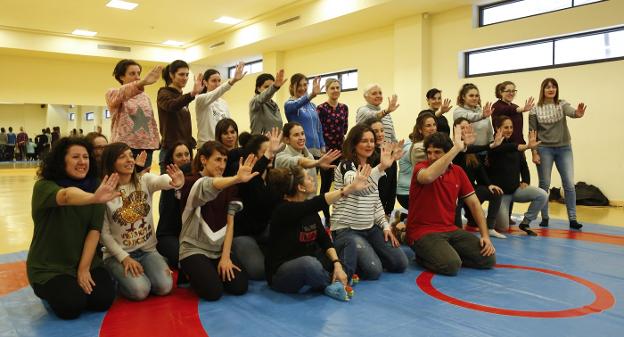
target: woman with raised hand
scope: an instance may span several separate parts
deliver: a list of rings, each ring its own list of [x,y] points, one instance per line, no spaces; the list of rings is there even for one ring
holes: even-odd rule
[[[160,214],[156,231],[157,244],[156,249],[165,259],[170,268],[179,269],[179,237],[182,225],[181,219],[182,211],[180,207],[180,191],[172,189],[162,190],[160,196],[161,203],[163,207]],[[191,153],[186,144],[181,142],[174,144],[173,149],[165,158],[166,166],[175,165],[182,171],[185,176],[191,174]],[[178,284],[185,278],[178,276]]]
[[[315,194],[313,177],[300,167],[271,169],[268,177],[269,183],[278,195],[283,196],[283,202],[276,207],[271,218],[270,233],[270,246],[266,259],[266,275],[269,286],[275,291],[287,293],[297,293],[306,288],[323,291],[326,295],[339,300],[349,301],[350,297],[346,287],[348,283],[348,277],[318,214],[325,207],[362,190],[367,188],[370,172],[370,165],[364,165],[357,170],[350,183],[337,190],[309,198]]]
[[[385,175],[381,176],[378,182],[379,197],[381,201],[387,219],[389,219],[396,203],[397,177],[398,166],[396,161],[394,161],[391,166],[385,170]],[[373,155],[371,165],[375,166],[379,163],[381,155],[381,149],[384,143],[384,132],[383,125],[380,119],[376,117],[372,117],[363,122],[362,124],[369,126],[373,131],[375,135],[375,151]]]
[[[183,95],[183,89],[186,85],[189,78],[189,66],[185,61],[179,60],[175,60],[164,68],[162,72],[162,76],[167,86],[159,88],[157,101],[160,131],[162,138],[161,148],[159,154],[159,162],[162,175],[167,170],[163,160],[172,149],[175,143],[184,142],[191,151],[196,147],[196,142],[192,135],[191,117],[188,106],[202,91],[204,87],[202,73],[197,74],[192,91]]]
[[[283,141],[286,145],[285,149],[277,154],[275,160],[275,167],[285,167],[292,168],[300,166],[307,170],[308,174],[313,177],[316,177],[316,168],[328,169],[336,167],[333,162],[340,157],[341,152],[337,150],[330,150],[318,159],[315,159],[313,155],[306,146],[306,135],[303,126],[297,122],[290,122],[285,124],[282,130]],[[315,178],[314,181],[314,191],[317,191],[317,183]]]
[[[199,149],[193,163],[193,176],[187,176],[181,195],[181,204],[184,205],[182,217],[182,229],[180,235],[180,264],[185,274],[189,277],[191,286],[200,298],[210,301],[218,300],[225,292],[235,295],[243,295],[248,289],[248,278],[246,272],[240,268],[240,264],[236,256],[231,250],[234,230],[234,215],[244,207],[236,195],[236,184],[247,182],[260,173],[251,171],[256,161],[254,154],[248,156],[245,161],[241,158],[237,174],[232,177],[222,177],[227,159],[227,151],[223,145],[214,141],[207,141]]]
[[[111,142],[124,142],[129,145],[135,157],[143,151],[147,152],[146,167],[151,167],[153,151],[159,148],[160,139],[159,132],[154,113],[149,97],[144,91],[145,86],[153,84],[158,80],[162,70],[162,66],[156,66],[142,79],[140,79],[142,68],[135,60],[125,59],[118,62],[113,71],[113,76],[122,86],[117,89],[109,89],[105,96],[108,108],[111,113]]]
[[[76,319],[84,310],[107,311],[115,297],[114,285],[99,256],[95,254],[102,227],[104,212],[104,203],[119,196],[116,188],[118,181],[118,175],[105,176],[100,184],[97,179],[96,165],[92,152],[91,144],[82,138],[60,138],[41,163],[37,173],[38,179],[33,188],[32,215],[34,224],[33,237],[29,250],[26,265],[28,279],[36,296],[47,301],[53,312],[61,319]]]
[[[498,99],[492,106],[492,118],[493,120],[502,116],[506,116],[511,119],[514,127],[514,131],[510,139],[517,144],[526,144],[523,134],[523,113],[531,110],[534,106],[534,98],[530,97],[526,100],[524,105],[521,107],[512,102],[516,96],[517,92],[515,84],[510,81],[505,81],[496,85],[495,90],[495,94]]]
[[[399,247],[399,243],[392,232],[379,197],[378,184],[379,179],[392,164],[403,155],[402,150],[403,142],[397,143],[386,143],[382,145],[379,163],[372,170],[368,178],[369,186],[338,201],[334,204],[331,222],[331,228],[335,244],[343,260],[346,271],[350,278],[355,272],[363,279],[369,279],[374,280],[379,278],[383,269],[395,273],[402,273],[406,268],[408,263],[406,255]],[[334,189],[339,190],[353,182],[357,174],[357,167],[363,167],[372,163],[375,150],[375,134],[371,128],[363,124],[358,124],[349,131],[343,147],[344,159],[335,171]]]
[[[267,176],[270,171],[270,165],[276,153],[280,151],[282,146],[282,133],[277,127],[266,135],[253,135],[245,145],[243,155],[247,156],[252,154],[259,158],[253,168],[253,172],[258,172],[259,174],[247,182],[238,185],[238,194],[245,207],[234,216],[236,225],[234,229],[233,251],[240,261],[242,269],[246,271],[251,280],[262,280],[266,278],[264,261],[266,252],[268,248],[269,230],[269,222],[275,206],[282,200],[282,196],[273,193],[273,187],[267,183]]]
[[[291,97],[284,103],[286,117],[289,122],[296,122],[300,124],[304,130],[305,134],[305,144],[309,152],[316,158],[320,158],[326,151],[326,147],[323,135],[323,131],[315,105],[310,101],[321,93],[320,78],[318,77],[313,80],[313,85],[312,92],[308,95],[308,80],[306,76],[300,73],[297,73],[291,76],[289,90]]]
[[[545,191],[530,185],[530,176],[525,157],[522,153],[526,150],[537,148],[540,143],[537,139],[535,131],[529,131],[529,144],[517,144],[511,139],[514,127],[510,118],[506,116],[501,116],[496,121],[497,132],[501,132],[504,139],[501,145],[489,150],[488,155],[488,174],[492,183],[502,189],[503,194],[495,226],[498,231],[506,232],[509,227],[509,210],[512,202],[530,203],[519,228],[531,236],[538,235],[530,229],[530,222],[536,219],[540,210],[548,201],[548,196]]]
[[[576,206],[576,193],[574,179],[574,167],[570,133],[567,124],[567,117],[574,118],[583,118],[587,107],[582,101],[576,108],[566,101],[559,98],[559,87],[557,81],[553,78],[546,78],[541,85],[538,103],[531,111],[529,115],[529,129],[537,132],[538,139],[541,143],[537,149],[532,149],[533,162],[537,165],[539,180],[539,187],[548,193],[550,185],[553,164],[555,164],[560,175],[565,195],[566,208],[569,221],[570,229],[581,229],[582,225],[577,221]],[[539,226],[547,227],[549,219],[548,204],[546,202],[541,211],[542,221]]]
[[[152,196],[155,191],[174,189],[180,189],[184,183],[184,176],[181,170],[175,165],[170,165],[166,168],[168,173],[160,176],[149,173],[138,175],[135,170],[135,161],[131,149],[125,143],[111,143],[105,149],[102,156],[102,174],[107,175],[115,173],[119,176],[119,184],[116,188],[122,196],[106,203],[106,214],[104,220],[101,241],[104,247],[104,264],[118,284],[120,293],[125,297],[131,300],[138,301],[144,300],[151,293],[158,295],[166,295],[170,293],[173,284],[171,272],[163,256],[159,254],[156,248],[157,243],[153,221],[152,210]]]
[[[444,115],[446,112],[450,111],[452,107],[451,100],[447,98],[443,100],[441,96],[442,91],[436,88],[431,88],[433,89],[428,90],[426,94],[427,103],[430,109],[428,111],[434,114],[438,132],[444,132],[450,135],[450,129],[448,121]],[[424,110],[419,113],[419,116],[426,112],[428,110]]]
[[[263,73],[256,78],[255,89],[255,95],[251,100],[249,104],[250,126],[252,134],[263,134],[270,131],[275,127],[282,129],[283,123],[279,107],[273,99],[274,94],[284,85],[287,80],[284,74],[284,70],[280,68],[275,77],[267,73]]]
[[[198,148],[205,142],[211,140],[215,140],[215,128],[217,123],[224,118],[232,118],[226,102],[221,96],[231,88],[234,84],[242,79],[247,74],[243,70],[245,65],[243,61],[236,64],[234,76],[222,84],[220,72],[215,69],[209,69],[204,72],[202,83],[204,88],[201,94],[197,95],[195,105],[197,123],[198,131],[197,136]]]
[[[366,87],[363,95],[367,103],[365,106],[359,107],[356,113],[356,122],[360,123],[371,117],[376,117],[380,119],[384,126],[384,138],[389,142],[396,142],[397,140],[392,118],[390,114],[399,108],[400,104],[398,104],[398,96],[395,94],[388,98],[388,106],[384,109],[380,108],[383,101],[383,95],[382,90],[379,84],[371,84]]]
[[[228,152],[228,158],[225,171],[224,170],[223,176],[231,176],[235,175],[238,169],[239,160],[242,156],[243,149],[239,145],[239,138],[238,127],[235,121],[230,118],[224,118],[218,122],[215,128],[216,141],[224,146]],[[244,132],[243,137],[249,136],[249,133]]]
[[[453,116],[453,121],[461,117],[466,118],[471,124],[476,136],[476,139],[474,145],[489,145],[493,140],[493,129],[491,121],[489,117],[493,114],[492,104],[488,102],[482,107],[478,88],[473,83],[467,83],[462,86],[459,92],[457,99],[457,106],[454,111]],[[479,154],[479,159],[483,162],[486,153]]]

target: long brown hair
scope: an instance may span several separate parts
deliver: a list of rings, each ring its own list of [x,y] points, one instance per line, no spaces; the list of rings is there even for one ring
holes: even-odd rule
[[[101,178],[107,175],[110,176],[117,171],[115,169],[115,164],[120,155],[127,151],[131,149],[127,144],[120,142],[116,142],[110,144],[105,147],[102,153],[101,166]],[[135,170],[133,170],[131,176],[131,182],[135,185],[135,189],[138,190],[140,189],[139,178]]]
[[[471,167],[473,168],[477,167],[480,163],[478,159],[475,154],[470,153],[465,155],[465,163],[467,167]],[[459,117],[454,121],[453,126],[453,133],[454,131],[454,127],[460,124],[465,121],[466,123],[467,121],[470,125],[470,121],[464,117]]]
[[[458,96],[456,102],[458,106],[462,106],[463,107],[465,103],[464,97],[467,93],[468,91],[473,89],[477,90],[478,93],[480,91],[479,90],[476,85],[475,85],[471,83],[465,83],[461,88],[458,94]],[[478,105],[482,104],[481,103],[480,99],[479,97]]]
[[[424,136],[421,131],[421,130],[424,126],[425,122],[430,118],[432,118],[435,122],[436,120],[434,114],[430,113],[422,113],[417,119],[412,132],[409,136],[413,143],[416,143],[424,140]]]
[[[376,144],[376,139],[375,134],[371,127],[363,123],[359,123],[352,127],[349,131],[343,145],[342,153],[345,160],[354,162],[355,163],[359,163],[356,152],[356,147],[363,137],[364,133],[368,132],[372,133],[375,144]],[[367,163],[373,165],[373,154],[367,159]]]
[[[513,85],[515,88],[515,84],[513,82],[509,81],[505,81],[496,85],[495,90],[495,95],[498,99],[502,99],[502,93],[507,85]]]
[[[547,78],[542,81],[540,88],[540,93],[538,102],[538,106],[542,106],[544,103],[545,98],[544,91],[547,85],[551,84],[555,86],[557,90],[555,96],[553,100],[555,105],[559,104],[559,86],[557,81],[553,78]]]

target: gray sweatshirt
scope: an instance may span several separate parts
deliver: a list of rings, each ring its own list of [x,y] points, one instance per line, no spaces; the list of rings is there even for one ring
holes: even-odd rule
[[[249,110],[251,134],[263,134],[269,131],[274,127],[282,128],[283,122],[279,107],[276,102],[272,100],[273,95],[280,89],[272,85],[264,91],[254,96],[249,103]]]
[[[573,118],[577,118],[575,112],[577,110],[564,100],[560,100],[558,104],[545,104],[541,106],[537,105],[529,112],[529,131],[533,130],[537,131],[538,140],[542,142],[539,146],[554,147],[559,147],[572,144],[567,122],[566,116]]]
[[[493,128],[490,117],[483,117],[483,111],[481,107],[477,107],[473,109],[467,108],[469,107],[457,106],[453,113],[453,119],[455,120],[461,117],[465,118],[470,122],[473,129],[476,135],[476,139],[474,145],[486,145],[490,144],[493,140]]]
[[[370,104],[366,105],[358,108],[356,115],[356,123],[361,123],[372,117],[377,117],[377,113],[382,110],[381,107]],[[388,114],[381,119],[384,129],[384,140],[388,142],[396,142],[397,140],[392,119],[391,114]]]

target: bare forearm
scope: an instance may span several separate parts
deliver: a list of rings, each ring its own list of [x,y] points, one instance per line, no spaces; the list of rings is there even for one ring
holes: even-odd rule
[[[234,177],[218,177],[213,179],[213,186],[215,189],[222,190],[231,186],[239,183],[240,182],[238,177],[236,176],[232,176]]]
[[[63,206],[77,206],[88,205],[94,203],[94,194],[92,193],[86,192],[79,188],[73,187],[68,187],[62,189],[57,192],[56,197],[57,204]]]
[[[80,261],[78,269],[89,269],[95,253],[98,241],[100,236],[100,232],[96,230],[90,230],[86,236]]]
[[[222,252],[222,257],[230,258],[231,249],[232,245],[234,228],[234,216],[228,214],[227,217],[227,222],[226,233],[223,245]]]
[[[472,195],[464,199],[464,202],[468,207],[473,217],[479,228],[480,233],[483,238],[489,237],[488,230],[483,211],[476,195],[472,193]]]
[[[455,157],[461,150],[454,146],[452,149],[443,156],[428,167],[420,171],[418,177],[418,182],[422,184],[428,184],[432,182],[444,173]]]

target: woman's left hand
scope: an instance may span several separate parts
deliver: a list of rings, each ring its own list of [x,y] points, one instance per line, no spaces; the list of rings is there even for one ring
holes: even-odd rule
[[[501,188],[495,185],[489,185],[488,188],[490,192],[494,195],[503,195],[504,192],[503,191]]]
[[[390,229],[386,229],[388,230],[384,230],[384,238],[386,242],[390,240],[393,247],[399,247],[400,245],[399,241],[396,238]]]
[[[96,285],[91,276],[90,271],[87,267],[86,269],[78,269],[77,274],[77,281],[79,285],[85,294],[91,294],[93,290],[93,287]]]
[[[180,170],[176,164],[169,164],[166,169],[168,175],[170,176],[171,180],[170,185],[175,188],[181,188],[184,183],[185,180],[183,172]]]
[[[341,264],[339,263],[335,263],[334,266],[334,270],[332,274],[332,283],[339,281],[344,285],[346,286],[348,283],[348,277],[346,273],[344,271]]]
[[[240,272],[241,270],[238,266],[234,265],[230,258],[222,256],[218,264],[218,273],[221,277],[222,281],[231,281],[235,279],[235,273],[234,271],[235,269]]]
[[[234,75],[230,80],[230,85],[232,85],[239,81],[240,80],[245,76],[247,72],[245,71],[244,70],[245,63],[241,61],[236,66]]]
[[[584,116],[587,107],[583,102],[579,103],[576,111],[575,112],[575,116],[578,118],[580,118]]]

